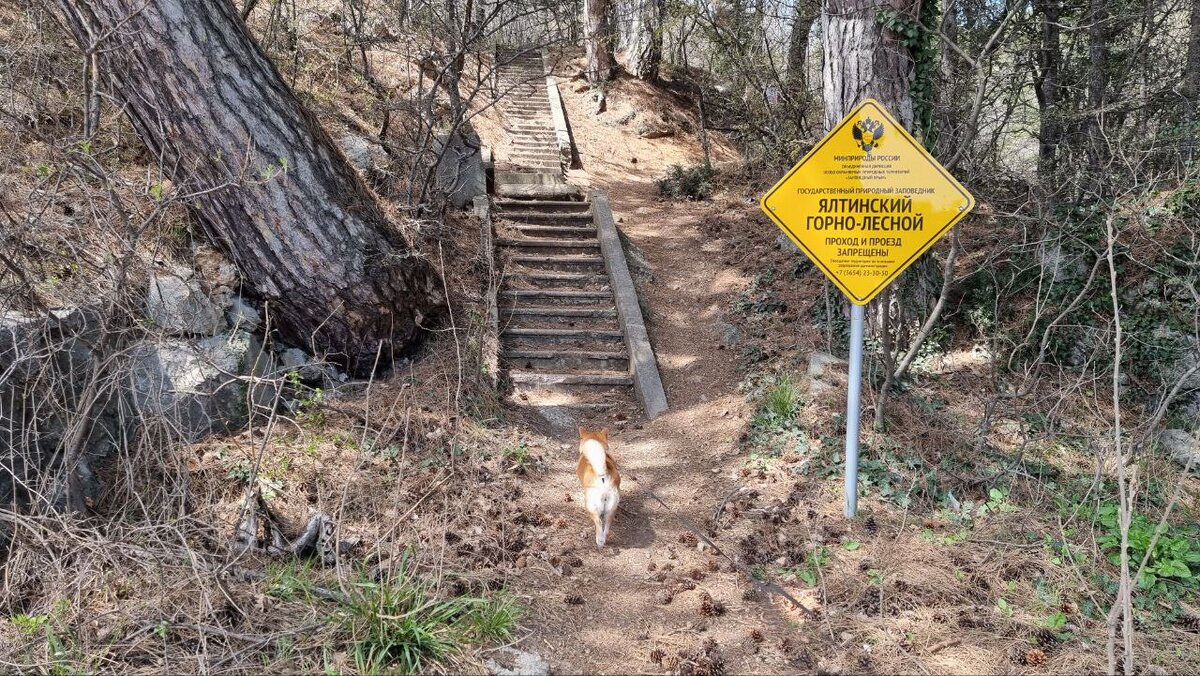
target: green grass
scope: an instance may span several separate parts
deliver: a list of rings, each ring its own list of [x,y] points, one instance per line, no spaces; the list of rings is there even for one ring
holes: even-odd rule
[[[403,569],[387,580],[379,582],[363,578],[349,585],[349,597],[338,611],[338,620],[350,636],[350,653],[357,671],[368,674],[387,673],[413,673],[425,671],[431,664],[444,661],[471,643],[510,639],[520,615],[520,608],[510,596],[501,591],[486,598],[472,597],[439,598],[430,585]]]
[[[771,379],[766,383],[761,404],[751,421],[751,425],[756,432],[769,434],[784,429],[792,423],[801,405],[800,391],[790,374],[782,374]]]

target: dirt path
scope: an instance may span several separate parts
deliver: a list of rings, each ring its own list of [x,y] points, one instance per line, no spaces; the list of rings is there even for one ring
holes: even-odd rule
[[[621,673],[670,670],[672,656],[694,654],[702,668],[705,640],[716,640],[716,652],[709,648],[709,659],[721,659],[730,673],[793,671],[776,642],[793,632],[769,600],[742,598],[752,584],[713,551],[702,551],[675,516],[650,496],[654,494],[681,516],[701,528],[725,495],[729,494],[742,463],[737,446],[748,412],[744,396],[737,390],[736,351],[723,348],[717,327],[720,314],[744,283],[733,268],[723,265],[719,244],[708,243],[698,227],[702,210],[685,204],[658,202],[650,184],[631,182],[607,186],[623,230],[644,254],[653,271],[653,280],[641,284],[653,342],[671,407],[669,412],[649,423],[635,423],[613,431],[613,451],[625,477],[623,496],[609,547],[599,551],[591,545],[590,525],[578,500],[579,488],[574,475],[575,447],[569,433],[558,433],[562,443],[551,459],[548,479],[531,486],[529,497],[553,511],[560,511],[568,523],[547,542],[551,565],[531,566],[520,582],[531,594],[534,634],[520,646],[548,658],[557,673]],[[755,628],[776,639],[760,646],[750,636]],[[707,595],[726,610],[717,616],[704,607]],[[650,661],[655,648],[666,653],[665,666]],[[732,555],[738,543],[720,542]]]

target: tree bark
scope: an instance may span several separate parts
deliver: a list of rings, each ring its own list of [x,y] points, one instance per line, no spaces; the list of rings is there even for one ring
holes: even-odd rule
[[[231,255],[252,295],[267,301],[271,323],[283,340],[324,354],[360,376],[371,371],[379,351],[383,366],[419,338],[421,321],[443,304],[436,274],[389,222],[381,205],[312,115],[307,112],[246,29],[230,0],[56,0],[68,28],[85,51],[96,51],[137,132],[181,192],[205,192],[193,202],[195,216],[208,237]],[[89,35],[105,36],[103,45],[90,45]]]
[[[1088,113],[1085,124],[1087,132],[1086,142],[1091,168],[1098,171],[1107,154],[1104,133],[1102,109],[1105,103],[1108,78],[1107,68],[1108,46],[1107,34],[1108,16],[1106,0],[1089,0],[1089,63],[1087,89]]]
[[[665,12],[665,0],[631,0],[627,20],[622,23],[620,29],[622,65],[629,74],[643,80],[654,81],[658,79],[661,62],[663,41],[662,30],[663,19]]]
[[[1197,122],[1200,117],[1200,0],[1192,0],[1190,15],[1190,31],[1182,82],[1180,88],[1183,95],[1183,105],[1184,119],[1190,122]]]
[[[1041,42],[1038,58],[1038,70],[1035,80],[1035,92],[1039,107],[1039,176],[1045,184],[1050,181],[1057,168],[1057,149],[1061,140],[1060,88],[1061,52],[1061,27],[1059,23],[1062,8],[1060,0],[1037,0],[1037,9],[1041,15]]]
[[[895,34],[879,25],[875,14],[881,3],[874,0],[824,0],[822,10],[822,27],[824,39],[823,83],[825,107],[825,128],[830,130],[864,98],[872,97],[880,102],[908,128],[912,126],[913,108],[910,93],[911,58],[906,48],[900,44]],[[883,4],[900,9],[904,8],[904,0],[889,0]]]
[[[810,42],[811,29],[819,9],[819,2],[815,0],[804,0],[795,4],[787,56],[785,89],[794,106],[803,109],[808,100],[807,63],[807,54]]]
[[[587,62],[587,79],[594,87],[610,80],[613,74],[613,56],[611,50],[611,43],[609,13],[609,0],[584,0],[584,39]]]
[[[887,109],[908,129],[912,128],[914,111],[910,91],[913,63],[908,49],[901,44],[894,32],[881,26],[876,17],[880,4],[875,0],[822,0],[824,118],[826,131],[832,130],[840,120],[865,98],[874,98]],[[891,303],[894,291],[885,291],[876,302],[881,321],[878,330],[885,353],[882,357],[888,365],[894,358],[891,349],[892,342]],[[875,413],[875,429],[882,429],[886,420],[886,402],[892,383],[892,372],[889,367],[876,404]],[[904,0],[885,0],[885,4],[899,10],[907,10]]]

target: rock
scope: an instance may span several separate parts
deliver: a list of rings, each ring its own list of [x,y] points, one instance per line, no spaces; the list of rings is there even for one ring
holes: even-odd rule
[[[845,361],[830,354],[818,351],[810,354],[808,367],[809,387],[809,395],[815,398],[823,396],[834,389],[834,385],[824,380],[829,372],[829,367],[836,364],[845,364]]]
[[[810,354],[808,368],[808,376],[813,379],[819,379],[824,377],[828,371],[829,366],[836,364],[845,364],[846,361],[827,353],[817,351]]]
[[[539,655],[509,647],[503,647],[496,651],[499,659],[489,658],[486,663],[490,673],[499,676],[548,676],[551,672],[550,663]]]
[[[316,381],[321,379],[325,372],[324,365],[311,359],[307,353],[297,348],[288,348],[279,352],[278,356],[281,367],[286,372],[295,371],[303,381]]]
[[[147,312],[150,319],[170,335],[189,335],[214,336],[226,328],[225,317],[203,292],[198,281],[181,273],[155,273],[150,276],[147,300]]]
[[[226,319],[235,330],[256,331],[260,326],[262,319],[259,311],[240,297],[232,297],[230,306],[226,313]]]
[[[1200,470],[1200,440],[1194,435],[1183,429],[1167,429],[1162,432],[1159,438],[1159,444],[1178,464],[1185,466],[1191,461],[1193,470]]]
[[[338,139],[336,143],[353,166],[361,173],[371,175],[381,166],[386,165],[386,153],[380,144],[363,136],[352,134],[348,134]]]
[[[561,406],[543,406],[536,409],[539,415],[548,422],[555,433],[564,434],[568,434],[572,432],[579,421],[576,416],[569,407]]]
[[[777,235],[776,240],[777,246],[782,250],[786,252],[800,252],[799,247],[784,233],[781,232]]]
[[[449,203],[457,208],[466,208],[472,206],[475,197],[487,194],[487,181],[483,166],[480,137],[473,133],[466,134],[442,135],[435,139],[433,150],[440,159],[436,171],[437,185]]]
[[[196,342],[174,339],[141,342],[131,347],[133,362],[131,371],[132,397],[135,406],[143,416],[143,424],[157,419],[164,427],[194,441],[212,433],[233,431],[245,425],[249,416],[248,400],[258,407],[269,406],[274,399],[274,386],[269,383],[240,381],[239,376],[268,374],[272,369],[270,354],[263,351],[256,337],[245,330],[209,337]]]
[[[659,127],[640,127],[637,134],[642,138],[647,139],[655,139],[675,136],[675,130],[671,127]]]
[[[726,320],[723,315],[718,315],[714,323],[714,327],[721,345],[727,348],[731,348],[740,344],[741,338],[739,329],[731,323]]]

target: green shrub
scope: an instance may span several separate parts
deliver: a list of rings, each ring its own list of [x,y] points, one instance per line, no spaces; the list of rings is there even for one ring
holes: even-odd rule
[[[693,200],[707,199],[713,192],[712,180],[714,175],[712,168],[702,165],[686,167],[676,164],[669,167],[665,176],[656,182],[660,195],[674,199]]]

